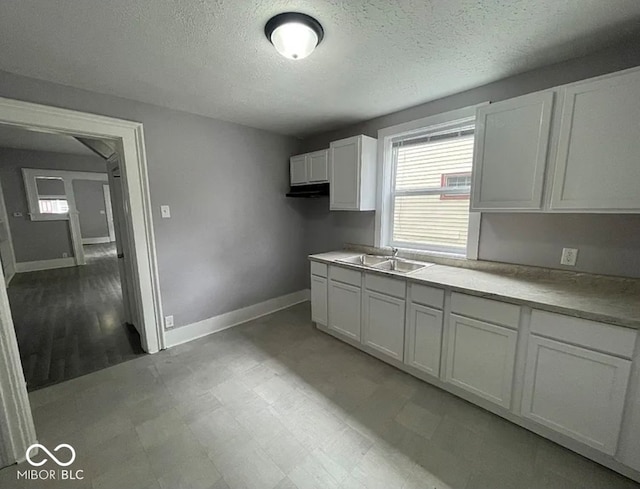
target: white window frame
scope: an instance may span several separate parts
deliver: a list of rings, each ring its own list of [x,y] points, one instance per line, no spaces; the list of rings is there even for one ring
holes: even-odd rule
[[[77,212],[73,187],[73,180],[84,180],[101,181],[108,184],[108,178],[106,173],[43,169],[23,168],[22,171],[29,212],[29,216],[32,221],[59,220],[69,220],[69,214]],[[62,179],[69,208],[69,212],[64,214],[59,214],[41,213],[39,205],[39,197],[36,180],[38,178]]]
[[[375,247],[390,247],[392,242],[392,222],[394,210],[392,195],[394,178],[393,173],[394,169],[392,153],[393,140],[399,137],[404,137],[423,132],[427,128],[437,129],[439,127],[445,128],[457,121],[474,118],[477,108],[488,104],[488,102],[431,116],[378,130],[378,180],[375,231]],[[466,253],[453,252],[435,247],[421,247],[414,244],[407,244],[407,249],[430,254],[472,259],[477,259],[480,230],[481,212],[469,212],[469,220]]]
[[[79,216],[77,209],[73,187],[73,180],[85,180],[98,181],[108,184],[108,177],[106,173],[43,169],[23,168],[22,171],[27,198],[30,220],[35,221],[57,221],[64,220],[69,221],[69,226],[74,255],[75,265],[82,265],[86,264],[80,227]],[[46,178],[57,178],[62,179],[69,209],[68,213],[62,214],[40,213],[39,198],[36,181],[37,177]]]

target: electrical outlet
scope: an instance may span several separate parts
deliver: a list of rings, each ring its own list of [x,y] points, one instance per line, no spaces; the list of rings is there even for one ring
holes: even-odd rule
[[[68,253],[64,252],[62,254],[62,258],[68,258]]]
[[[163,219],[170,218],[171,216],[170,211],[170,207],[167,205],[162,205],[160,206],[161,212],[161,216]]]
[[[578,253],[578,249],[570,248],[563,248],[561,259],[561,265],[571,266],[575,266],[576,264]]]
[[[165,316],[165,327],[168,328],[172,328],[174,325],[174,319],[173,315],[167,315],[169,316]]]

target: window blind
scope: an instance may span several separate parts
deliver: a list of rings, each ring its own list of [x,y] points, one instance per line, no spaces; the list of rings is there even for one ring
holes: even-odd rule
[[[455,252],[465,250],[469,215],[469,197],[474,145],[474,124],[467,120],[446,129],[421,133],[392,141],[392,152],[394,167],[394,178],[392,194],[393,216],[392,241],[395,245]]]

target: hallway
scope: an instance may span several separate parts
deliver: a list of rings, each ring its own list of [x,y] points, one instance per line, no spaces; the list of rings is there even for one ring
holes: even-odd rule
[[[83,266],[17,274],[9,285],[8,292],[22,363],[29,392],[126,361],[143,354],[138,334],[132,326],[124,324],[123,304],[117,263],[115,243],[84,246],[87,264]]]

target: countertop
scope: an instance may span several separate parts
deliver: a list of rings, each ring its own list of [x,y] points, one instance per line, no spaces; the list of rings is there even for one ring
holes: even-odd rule
[[[361,252],[352,250],[341,250],[332,252],[310,255],[311,260],[374,273],[389,275],[412,282],[422,283],[482,297],[491,298],[544,310],[640,330],[640,280],[612,277],[503,264],[490,270],[481,270],[468,268],[476,265],[467,261],[460,267],[429,263],[428,267],[408,274],[404,274],[344,263],[336,260],[361,254]]]

